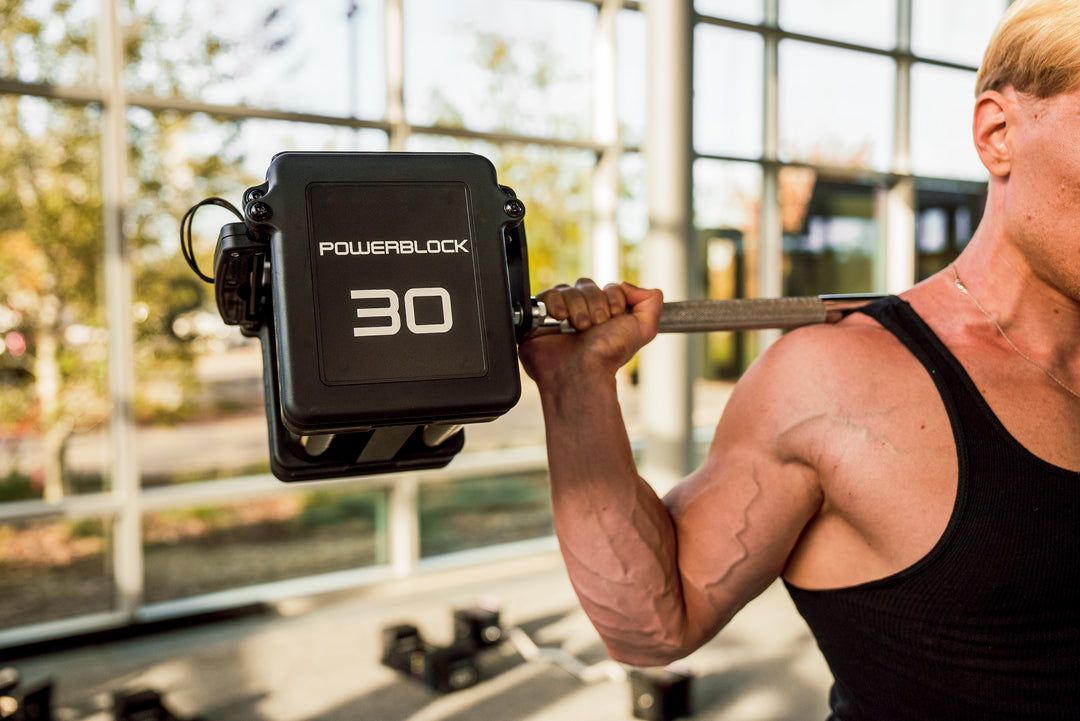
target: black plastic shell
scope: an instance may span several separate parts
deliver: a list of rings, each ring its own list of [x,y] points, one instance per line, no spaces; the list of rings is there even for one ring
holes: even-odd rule
[[[272,306],[278,344],[276,350],[282,424],[292,433],[306,435],[359,430],[374,426],[474,422],[496,418],[511,408],[521,396],[517,356],[515,308],[530,308],[523,231],[520,217],[511,217],[505,205],[512,194],[498,185],[494,168],[485,157],[468,154],[320,153],[286,153],[276,154],[268,169],[258,219],[246,212],[248,228],[258,237],[270,239]],[[466,201],[483,357],[483,369],[460,378],[421,373],[411,378],[328,380],[320,355],[328,354],[321,340],[314,265],[315,242],[309,206],[308,187],[339,183],[349,190],[394,185],[417,202],[379,210],[387,215],[425,213],[437,218],[440,207],[422,207],[424,188],[461,184]]]

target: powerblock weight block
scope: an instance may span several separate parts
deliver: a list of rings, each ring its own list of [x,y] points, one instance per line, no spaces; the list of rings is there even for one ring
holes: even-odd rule
[[[673,670],[669,668],[638,668],[630,671],[629,676],[632,697],[631,702],[633,718],[649,721],[670,721],[691,715],[691,684],[692,676],[688,673]]]
[[[455,610],[453,616],[455,643],[471,644],[478,649],[486,648],[497,645],[504,640],[504,634],[500,622],[500,612],[496,609],[477,606]]]
[[[290,481],[444,466],[463,446],[462,424],[491,420],[511,409],[521,395],[516,346],[532,322],[523,218],[526,209],[510,189],[499,185],[491,162],[473,154],[360,153],[287,153],[274,156],[263,184],[246,190],[242,222],[223,227],[215,256],[215,292],[223,320],[262,340],[272,470],[280,479]]]
[[[384,628],[382,661],[383,665],[403,673],[439,692],[448,693],[476,685],[480,679],[478,656],[479,649],[471,643],[456,641],[449,646],[441,647],[426,642],[414,625],[401,624]]]
[[[10,687],[0,693],[0,719],[15,721],[53,721],[52,703],[53,685],[52,681],[45,681],[26,687]]]

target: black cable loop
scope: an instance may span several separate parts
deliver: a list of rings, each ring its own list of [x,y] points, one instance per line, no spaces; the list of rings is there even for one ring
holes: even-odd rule
[[[215,280],[201,271],[195,258],[192,233],[192,226],[195,212],[201,207],[208,205],[213,205],[224,208],[232,212],[242,221],[244,220],[243,214],[232,204],[226,200],[216,197],[211,197],[201,201],[189,209],[184,215],[180,224],[180,242],[182,254],[185,260],[198,277],[204,281],[213,284]]]

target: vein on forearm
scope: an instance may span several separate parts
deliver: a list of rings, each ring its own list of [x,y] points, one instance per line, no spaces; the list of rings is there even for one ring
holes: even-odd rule
[[[571,578],[584,608],[611,647],[671,645],[671,629],[681,627],[684,613],[678,570],[675,528],[665,505],[638,474],[629,441],[623,424],[613,387],[595,388],[587,395],[568,392],[547,400],[548,440],[556,529]]]
[[[599,532],[586,537],[581,534],[564,533],[560,535],[563,552],[575,589],[595,626],[609,643],[621,647],[650,647],[670,645],[671,630],[681,627],[683,610],[679,576],[674,570],[676,553],[674,534],[669,524],[652,514],[633,510],[624,522],[619,518],[595,519]],[[587,519],[581,522],[580,529],[591,525]]]

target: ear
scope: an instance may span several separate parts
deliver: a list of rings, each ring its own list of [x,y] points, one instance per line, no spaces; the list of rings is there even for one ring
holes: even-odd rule
[[[973,123],[973,132],[974,142],[982,163],[993,176],[1007,177],[1011,170],[1011,150],[1007,141],[1010,128],[1010,100],[997,91],[986,91],[976,99]]]

